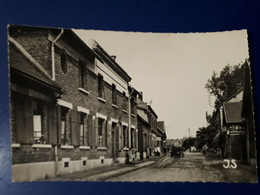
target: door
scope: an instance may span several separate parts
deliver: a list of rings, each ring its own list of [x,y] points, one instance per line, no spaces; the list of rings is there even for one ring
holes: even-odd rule
[[[116,160],[118,156],[118,152],[119,146],[118,148],[119,144],[119,140],[117,139],[118,137],[118,130],[117,123],[112,123],[112,156],[114,160]]]

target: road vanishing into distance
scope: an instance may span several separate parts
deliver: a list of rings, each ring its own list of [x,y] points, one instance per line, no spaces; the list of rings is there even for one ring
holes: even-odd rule
[[[203,155],[201,152],[197,152],[195,153],[190,153],[186,154],[183,158],[179,158],[167,157],[160,161],[155,164],[130,172],[116,177],[110,178],[104,181],[116,181],[114,182],[122,181],[133,182],[137,181],[142,182],[148,181],[149,182],[255,182],[256,178],[254,177],[254,173],[239,168],[235,169],[225,169],[223,166],[224,162],[222,159],[218,159],[210,157],[210,154]]]

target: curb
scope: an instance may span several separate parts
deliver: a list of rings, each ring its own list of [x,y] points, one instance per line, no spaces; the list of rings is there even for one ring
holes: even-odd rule
[[[153,161],[152,163],[145,165],[137,167],[139,166],[136,166],[131,168],[131,169],[116,173],[112,175],[101,177],[96,179],[95,181],[104,181],[108,179],[116,177],[130,172],[135,171],[142,168],[152,165],[156,163],[156,161]],[[140,164],[142,164],[141,162]]]

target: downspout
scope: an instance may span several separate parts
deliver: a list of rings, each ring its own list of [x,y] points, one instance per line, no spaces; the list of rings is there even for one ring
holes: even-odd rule
[[[132,90],[129,94],[129,99],[128,104],[129,108],[128,117],[129,122],[128,123],[129,127],[128,128],[129,130],[128,135],[129,133],[128,137],[129,141],[128,139],[129,143],[129,149],[131,145],[131,96],[134,91],[132,87],[129,85],[129,86]]]
[[[51,46],[52,62],[52,80],[55,80],[55,57],[54,46],[55,44],[64,32],[64,28],[63,30],[62,28],[60,33],[55,39],[52,43]]]
[[[63,30],[62,28],[60,33],[55,39],[52,43],[51,46],[52,64],[52,80],[55,80],[55,60],[54,45],[58,40],[64,32],[64,28]],[[59,137],[58,139],[59,134],[57,130],[57,145],[56,143],[54,150],[55,148],[55,176],[59,175],[58,174],[58,143],[59,143],[58,141]]]

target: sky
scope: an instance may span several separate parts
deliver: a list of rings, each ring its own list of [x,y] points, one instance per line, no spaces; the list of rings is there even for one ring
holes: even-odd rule
[[[165,121],[167,139],[172,139],[181,138],[185,136],[195,136],[198,129],[206,126],[206,110],[210,115],[213,111],[214,97],[209,98],[209,94],[205,87],[207,80],[211,78],[213,71],[219,73],[227,64],[232,65],[236,65],[243,62],[247,58],[249,58],[247,36],[247,30],[204,33],[153,33],[131,32],[108,31],[88,30],[73,30],[87,45],[90,39],[95,39],[106,51],[110,55],[116,55],[116,62],[132,77],[131,85],[139,91],[143,92],[144,102],[151,102],[152,107],[158,116],[158,121]]]

